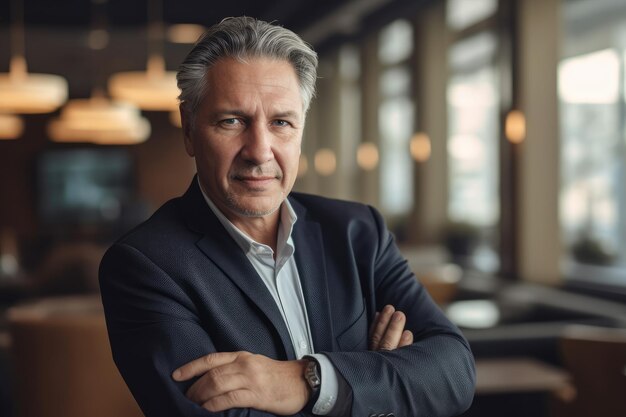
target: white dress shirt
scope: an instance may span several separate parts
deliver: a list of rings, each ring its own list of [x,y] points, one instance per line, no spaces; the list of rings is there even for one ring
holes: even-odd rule
[[[275,257],[272,248],[264,244],[257,242],[240,230],[225,217],[200,187],[206,202],[230,235],[242,249],[273,297],[289,332],[290,337],[296,355],[299,359],[306,355],[314,357],[320,363],[321,380],[320,395],[313,408],[313,413],[319,415],[328,415],[336,404],[339,387],[337,372],[327,357],[322,354],[315,354],[304,298],[296,263],[294,258],[295,248],[291,235],[297,216],[286,198],[280,209],[280,218]]]

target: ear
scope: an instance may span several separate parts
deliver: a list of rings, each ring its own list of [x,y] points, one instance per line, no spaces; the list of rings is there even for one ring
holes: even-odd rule
[[[191,122],[186,112],[183,107],[183,105],[181,102],[179,109],[180,114],[183,133],[185,148],[187,153],[190,157],[194,157],[195,155],[191,133],[192,129],[191,128]]]

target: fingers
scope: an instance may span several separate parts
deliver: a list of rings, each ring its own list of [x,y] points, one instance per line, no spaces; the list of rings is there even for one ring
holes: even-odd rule
[[[216,412],[225,411],[234,408],[253,408],[257,402],[257,398],[252,391],[243,389],[230,391],[218,396],[212,398],[202,404],[202,407],[211,412]]]
[[[208,402],[215,403],[215,398],[226,395],[231,392],[243,389],[247,385],[246,377],[240,373],[232,373],[224,374],[211,370],[201,378],[194,383],[187,391],[186,396],[192,401],[198,404],[202,404]]]
[[[247,352],[239,352],[226,355],[214,354],[208,355],[179,368],[183,377],[197,373],[209,368],[187,391],[187,398],[213,412],[217,412],[235,408],[251,408],[267,411],[276,415],[292,415],[301,410],[306,404],[309,398],[308,385],[302,376],[307,362],[306,360],[292,361],[277,361],[264,356]]]
[[[400,311],[396,311],[394,307],[390,305],[386,305],[380,313],[377,312],[373,322],[370,327],[369,336],[370,343],[369,350],[393,350],[397,348],[409,345],[413,343],[413,335],[411,331],[404,329],[406,325],[406,317],[404,313]]]
[[[379,346],[386,332],[387,328],[392,316],[395,311],[394,307],[390,305],[386,305],[380,313],[377,313],[376,317],[372,325],[372,330],[370,338],[370,350],[379,350]]]
[[[234,361],[241,355],[246,352],[220,352],[206,355],[188,363],[175,370],[172,375],[173,379],[177,381],[184,381],[203,374],[214,368]]]
[[[392,350],[396,349],[399,345],[403,332],[406,323],[406,319],[405,314],[399,311],[395,311],[392,315],[385,332],[378,346],[378,350]]]
[[[409,330],[404,330],[401,337],[400,342],[398,346],[399,347],[407,346],[412,344],[414,340],[413,333]]]

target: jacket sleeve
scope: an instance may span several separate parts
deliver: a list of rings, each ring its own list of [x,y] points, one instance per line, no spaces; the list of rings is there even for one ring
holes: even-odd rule
[[[364,285],[369,288],[370,297],[378,312],[388,303],[405,313],[407,318],[406,328],[414,333],[414,344],[391,351],[324,352],[352,389],[353,398],[350,416],[357,417],[392,413],[396,416],[414,416],[442,417],[458,415],[468,408],[473,398],[475,375],[473,356],[467,342],[458,329],[448,320],[418,281],[399,251],[379,214],[371,208],[376,237],[367,269],[372,271],[359,278],[368,281]]]
[[[193,302],[179,285],[152,261],[134,247],[119,242],[108,250],[100,265],[100,284],[108,331],[114,360],[121,374],[146,417],[211,417],[272,417],[271,414],[252,409],[233,409],[220,413],[211,413],[186,398],[185,393],[194,380],[180,383],[173,380],[171,374],[178,367],[194,359],[216,351],[210,336],[202,327],[195,311]]]

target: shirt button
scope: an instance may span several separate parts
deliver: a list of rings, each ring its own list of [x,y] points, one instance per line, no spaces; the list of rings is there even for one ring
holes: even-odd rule
[[[306,349],[307,347],[307,342],[303,340],[300,340],[299,345],[300,348],[302,349]]]

